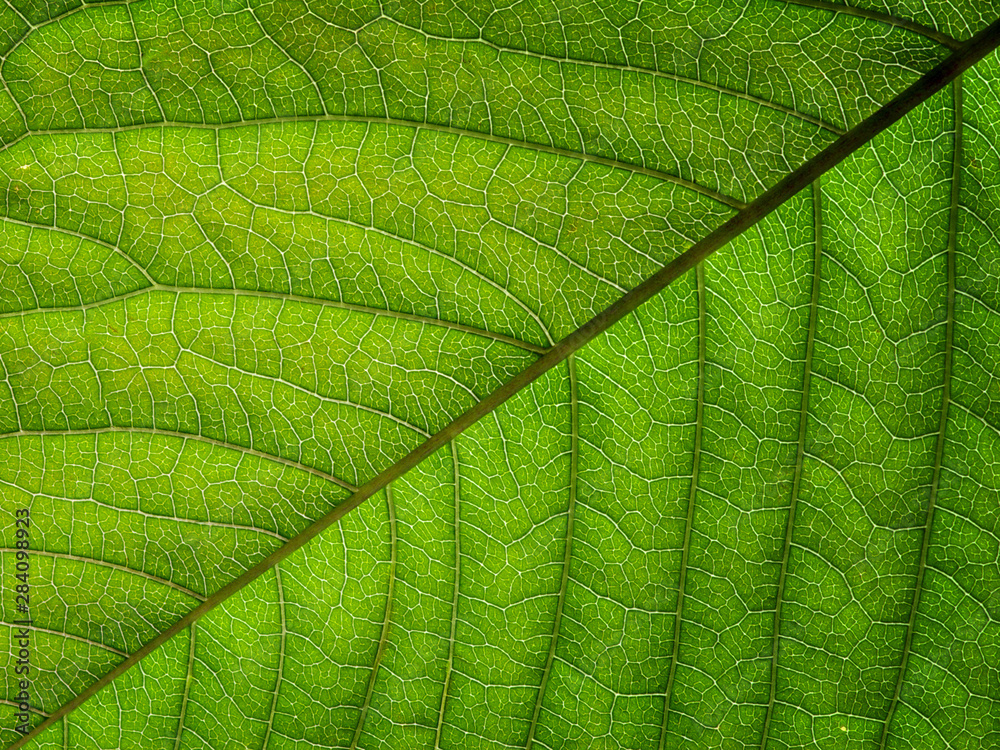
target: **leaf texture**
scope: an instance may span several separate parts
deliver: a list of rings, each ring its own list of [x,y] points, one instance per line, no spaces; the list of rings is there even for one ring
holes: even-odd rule
[[[831,3],[725,3],[714,11],[677,4],[528,6],[137,2],[74,6],[8,3],[3,13],[2,180],[0,481],[6,507],[31,507],[36,723],[305,528],[890,98],[991,19],[988,5],[840,8]],[[989,59],[657,297],[176,637],[31,743],[30,748],[762,747],[979,748],[1000,742],[998,403],[997,167],[999,67]],[[13,542],[1,554],[5,581],[13,572]],[[8,704],[17,691],[8,662]]]

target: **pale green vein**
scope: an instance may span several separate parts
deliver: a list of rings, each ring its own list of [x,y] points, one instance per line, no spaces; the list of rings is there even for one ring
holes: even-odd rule
[[[440,743],[448,695],[453,671],[458,615],[458,607],[460,588],[461,564],[461,523],[460,502],[461,498],[460,475],[457,447],[457,440],[453,440],[450,444],[454,470],[454,558],[455,562],[454,571],[454,580],[448,652],[444,679],[435,735],[434,750],[440,750]]]
[[[400,311],[288,293],[251,290],[247,289],[224,289],[201,287],[186,287],[157,284],[147,291],[166,291],[180,294],[191,293],[206,295],[227,295],[297,302],[348,311],[379,316],[445,328],[493,340],[535,353],[542,354],[549,349],[545,346],[541,346],[507,335],[455,322]]]
[[[18,8],[9,0],[4,0],[4,4],[13,11],[16,15],[20,17],[24,24],[30,28],[32,27],[32,24],[19,8]]]
[[[366,230],[376,232],[400,242],[420,247],[450,259],[458,265],[466,266],[456,258],[445,254],[432,246],[373,225],[367,225],[343,218],[321,213],[313,209],[307,210],[285,209],[269,204],[261,203],[254,196],[232,186],[223,175],[220,184],[256,207],[265,208],[276,213],[289,216],[310,215],[330,222],[352,226]],[[519,236],[550,251],[568,264],[599,282],[610,286],[620,293],[627,291],[613,281],[595,272],[558,248],[557,244],[550,244],[520,229],[513,224],[508,224],[491,218],[490,221]],[[415,129],[411,150],[411,155],[420,131]],[[268,243],[279,253],[280,249],[258,234],[256,236]],[[575,159],[582,167],[584,163],[579,157]],[[424,187],[430,195],[431,191],[424,182]]]
[[[821,119],[794,109],[749,93],[729,88],[710,82],[656,69],[633,65],[628,63],[613,63],[566,56],[562,57],[519,48],[501,45],[483,38],[473,39],[465,39],[430,33],[422,29],[395,19],[391,20],[400,26],[419,33],[426,38],[459,44],[478,44],[500,53],[516,54],[524,57],[556,63],[561,68],[567,64],[588,67],[598,70],[607,70],[625,72],[662,79],[712,91],[722,95],[744,100],[752,103],[796,118],[837,135],[842,135],[845,130]],[[382,19],[376,18],[371,23]]]
[[[428,39],[434,39],[457,44],[477,44],[501,53],[507,52],[530,58],[549,61],[561,65],[569,64],[657,77],[709,90],[728,96],[745,100],[797,118],[838,135],[843,133],[842,129],[815,117],[764,98],[709,82],[656,69],[628,64],[608,63],[580,58],[562,57],[497,44],[482,37],[475,39],[464,39],[431,33],[392,17],[391,21],[400,27],[416,31]],[[901,27],[932,39],[952,49],[960,45],[958,40],[917,23],[881,13],[809,0],[789,0],[796,4],[841,12]],[[290,55],[268,35],[251,7],[249,10],[267,38],[286,54],[293,63],[302,70],[313,86],[325,114],[326,104],[317,82],[303,65]],[[23,40],[34,29],[30,29],[4,54],[3,61]],[[382,15],[370,22],[376,22],[389,17]],[[350,33],[356,33],[362,29],[351,29]]]
[[[11,141],[11,143],[21,140],[28,131],[28,122],[23,110],[21,104],[13,95],[9,87],[7,79],[0,74],[0,84],[2,84],[4,92],[16,108],[21,120],[25,132]],[[8,144],[3,142],[0,146],[0,152],[6,150]]]
[[[91,340],[87,337],[86,342],[86,356],[83,361],[89,370],[94,382],[97,384],[97,404],[101,405],[92,414],[92,420],[95,415],[97,410],[101,411],[101,421],[107,424],[111,424],[113,419],[104,394],[106,384],[94,363],[93,352],[93,345]],[[66,417],[65,405],[61,410],[61,416]],[[17,404],[18,410],[23,404]],[[84,323],[86,317],[84,313]],[[95,437],[95,441],[100,439]]]
[[[248,369],[226,364],[209,356],[184,347],[181,351],[192,357],[248,376],[262,379],[277,385],[285,386],[294,391],[324,403],[356,409],[393,422],[425,438],[429,438],[430,434],[420,427],[390,412],[347,400],[330,397],[280,377],[274,377],[262,374]],[[453,380],[458,385],[468,392],[473,398],[478,397],[468,387]]]
[[[19,16],[27,28],[19,38],[13,42],[11,47],[0,56],[0,82],[10,101],[14,103],[25,131],[28,129],[28,121],[20,102],[15,98],[10,90],[7,78],[2,73],[2,68],[7,56],[14,45],[19,44],[22,39],[31,31],[32,25],[25,15],[15,6],[8,0],[4,0],[5,5],[13,10],[17,16]],[[0,150],[6,147],[6,144],[0,144]]]
[[[704,417],[707,327],[705,270],[703,262],[696,267],[696,280],[698,300],[698,378],[692,470],[685,523],[681,562],[677,592],[677,604],[674,614],[674,621],[671,662],[663,698],[664,703],[659,745],[660,750],[664,750],[665,746],[672,693],[678,665],[680,652],[681,625],[683,614],[695,501],[698,490]]]
[[[59,22],[70,16],[87,10],[94,7],[107,7],[128,5],[131,0],[101,0],[101,2],[93,3],[83,2],[77,6],[64,11],[37,24],[33,24],[19,11],[14,9],[28,27],[20,37],[12,42],[8,48],[0,57],[0,78],[6,78],[2,70],[10,54],[33,32],[48,25]],[[11,3],[6,3],[11,7]]]
[[[306,472],[335,484],[353,493],[357,488],[340,478],[316,468],[293,460],[260,451],[249,447],[202,435],[155,428],[117,426],[71,429],[23,430],[0,435],[2,438],[25,437],[37,436],[41,437],[84,434],[131,433],[171,437],[200,442],[239,452]]]
[[[566,530],[564,542],[563,564],[557,603],[548,653],[537,694],[526,742],[526,750],[531,750],[548,682],[551,675],[553,663],[556,653],[570,572],[575,521],[575,508],[577,497],[578,456],[579,432],[578,397],[575,358],[572,354],[567,357],[567,361],[570,389],[570,448],[569,493]]]
[[[549,347],[539,345],[500,333],[460,323],[395,310],[277,291],[263,291],[239,288],[219,288],[165,285],[151,280],[150,286],[87,303],[46,307],[37,307],[0,313],[0,319],[24,317],[29,315],[62,312],[74,312],[93,309],[154,292],[167,292],[175,294],[227,295],[291,301],[354,312],[386,317],[454,330],[493,340],[539,354],[545,353]],[[15,222],[31,226],[38,226],[23,222]],[[5,216],[1,221],[10,221]]]
[[[545,330],[545,325],[538,313],[509,289],[465,262],[440,250],[432,245],[418,241],[376,226],[365,224],[348,219],[323,215],[315,212],[309,213],[325,221],[380,235],[389,239],[427,252],[441,258],[474,276],[509,299],[526,312],[539,328]],[[248,200],[247,196],[240,193],[225,183],[225,179],[220,179],[221,184],[236,194]],[[553,343],[551,337],[547,337],[548,343]],[[299,213],[287,211],[288,214]]]
[[[386,95],[387,88],[383,77],[384,69],[378,66],[371,58],[368,51],[361,43],[356,43],[357,49],[361,52],[372,71],[374,71],[378,80],[378,87],[381,97],[383,110],[386,116],[390,114],[390,109]],[[426,124],[427,106],[427,102],[425,99],[424,108],[424,116],[423,120]]]
[[[100,307],[123,301],[151,292],[150,286],[119,294],[103,299],[87,303],[49,307],[37,307],[0,313],[0,320],[20,318],[42,313],[55,312],[77,312],[100,308]]]
[[[594,674],[583,669],[579,666],[564,658],[557,655],[554,660],[578,675],[581,683],[588,682],[598,686],[604,691],[616,698],[634,699],[639,698],[663,699],[663,691],[647,692],[642,691],[630,692],[620,692],[613,687],[614,679],[599,679],[603,677],[612,677],[603,673]],[[649,614],[653,611],[637,608],[628,609]],[[539,745],[543,744],[538,740]]]
[[[961,47],[963,42],[933,28],[910,20],[878,11],[861,8],[849,5],[830,2],[826,0],[778,0],[788,5],[796,5],[827,10],[834,13],[852,16],[881,23],[906,30],[934,41],[953,51]]]
[[[265,38],[270,42],[283,54],[290,64],[298,68],[301,72],[311,84],[316,95],[318,104],[324,115],[328,113],[325,100],[323,96],[318,82],[307,68],[286,49],[277,43],[271,36],[258,17],[253,3],[248,2],[244,7],[249,13]],[[138,42],[137,35],[137,46],[141,46]]]
[[[761,739],[761,750],[766,750],[777,694],[777,677],[779,664],[781,615],[791,549],[797,502],[799,498],[804,463],[812,366],[817,325],[823,251],[823,225],[821,184],[818,177],[812,185],[814,239],[814,250],[812,274],[812,283],[800,405],[797,444],[790,499],[783,546],[781,564],[777,587],[771,655],[769,695]]]
[[[167,121],[108,127],[61,128],[32,130],[0,146],[0,153],[31,136],[101,133],[116,133],[155,128],[177,128],[221,131],[233,128],[295,122],[349,122],[365,124],[388,125],[437,132],[551,154],[575,160],[582,160],[618,170],[626,171],[679,185],[736,209],[743,209],[747,204],[743,201],[700,184],[669,173],[639,165],[585,152],[578,152],[548,144],[522,140],[453,126],[375,116],[353,115],[314,115],[310,116],[291,116],[243,120],[225,123],[200,123],[177,121]]]
[[[207,597],[172,581],[141,570],[95,558],[86,557],[69,553],[56,552],[45,550],[32,549],[29,553],[33,556],[41,556],[82,563],[83,564],[109,568],[121,572],[143,578],[161,585],[174,589],[199,602],[204,602]],[[0,547],[0,553],[15,553],[17,549],[4,547]]]
[[[138,69],[141,75],[145,86],[156,105],[159,112],[160,119],[167,119],[159,98],[149,81],[147,76],[146,67],[143,63],[143,50],[135,23],[133,8],[134,3],[126,2],[125,5],[132,31],[133,36],[136,41],[136,46],[138,53]]]
[[[963,151],[962,131],[963,125],[963,97],[962,80],[959,76],[952,84],[955,129],[951,181],[951,198],[947,246],[947,279],[945,343],[941,408],[935,450],[934,465],[921,541],[918,566],[900,665],[891,702],[881,729],[879,748],[883,750],[887,747],[891,723],[899,704],[909,660],[927,565],[927,561],[936,503],[942,472],[949,408],[951,401],[951,386],[954,352],[957,237]]]
[[[191,686],[193,682],[193,672],[195,659],[196,645],[196,623],[192,623],[190,627],[189,642],[189,650],[185,680],[181,701],[180,712],[174,746],[174,750],[179,750],[184,732],[185,728],[186,713],[188,704]]]
[[[389,575],[384,616],[380,637],[375,657],[369,678],[364,700],[349,750],[356,750],[369,710],[381,663],[388,644],[391,626],[394,589],[396,574],[397,547],[396,520],[394,504],[392,493],[392,484],[385,488],[390,530],[390,556]]]
[[[285,606],[285,600],[281,578],[280,566],[276,566],[274,570],[278,599],[281,630],[279,649],[279,662],[271,702],[265,735],[261,750],[267,750],[271,734],[273,730],[275,714],[281,685],[283,677],[286,648],[287,626]]]
[[[150,285],[154,285],[155,281],[149,274],[146,268],[125,252],[117,245],[72,229],[55,226],[49,226],[6,216],[0,217],[3,223],[10,223],[26,227],[34,231],[56,233],[74,237],[84,241],[92,242],[105,248],[120,256],[131,266],[141,273]]]
[[[29,706],[29,712],[42,717],[49,717],[49,714],[33,706]],[[0,704],[6,705],[19,710],[19,703],[6,699],[0,698]]]
[[[946,506],[935,507],[935,514],[940,513],[951,516],[958,521],[964,524],[975,525],[977,532],[989,537],[996,546],[1000,548],[1000,533],[996,532],[989,528],[978,523],[974,519]],[[987,487],[977,480],[962,476],[961,478],[966,480],[975,485],[977,489],[984,491],[992,491],[994,488]],[[974,603],[983,609],[984,614],[988,615],[988,611],[983,603],[977,599],[970,591],[964,591]],[[953,585],[962,589],[962,585],[957,581],[953,581]],[[919,528],[923,528],[922,524]]]
[[[33,625],[29,627],[31,631],[79,642],[117,655],[126,658],[128,653],[119,649],[85,637],[70,633],[46,628],[37,625]],[[0,622],[0,625],[12,627],[21,627],[12,622]],[[37,550],[32,550],[30,554],[37,554]]]
[[[46,493],[36,493],[36,496],[43,496],[60,500],[67,503],[87,503],[100,508],[104,508],[123,515],[134,514],[146,519],[152,519],[175,522],[179,525],[185,525],[202,526],[208,528],[220,528],[240,532],[246,532],[265,535],[286,543],[288,538],[273,530],[255,526],[194,518],[182,516],[175,516],[153,513],[136,508],[120,507],[108,502],[97,500],[92,496],[85,498],[74,498]],[[0,480],[0,487],[6,486],[18,490],[26,491],[26,488],[10,481]],[[0,446],[8,438],[0,436]],[[17,437],[10,440],[16,441]]]

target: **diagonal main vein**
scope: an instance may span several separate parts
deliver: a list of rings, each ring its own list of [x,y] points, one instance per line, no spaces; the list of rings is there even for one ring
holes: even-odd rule
[[[716,229],[589,321],[557,343],[533,363],[396,463],[368,482],[326,515],[225,586],[50,715],[30,732],[9,746],[8,750],[19,750],[154,651],[318,535],[500,406],[524,388],[577,351],[724,245],[759,222],[789,199],[903,117],[1000,46],[1000,22],[998,18],[900,94],[765,192]]]

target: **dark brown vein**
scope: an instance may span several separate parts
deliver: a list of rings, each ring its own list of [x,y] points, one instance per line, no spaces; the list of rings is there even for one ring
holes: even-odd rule
[[[799,497],[804,464],[810,390],[820,288],[823,244],[822,192],[818,177],[812,186],[814,230],[814,251],[811,296],[799,415],[798,436],[789,507],[784,539],[781,565],[777,588],[771,655],[769,695],[761,740],[761,750],[766,750],[777,693],[777,681],[780,647],[780,628],[783,602],[795,520],[796,506]]]
[[[876,21],[891,26],[901,28],[929,39],[942,45],[953,51],[960,49],[963,42],[933,28],[913,21],[881,12],[833,2],[826,0],[779,0],[787,5],[796,5],[827,10],[836,13]]]
[[[659,745],[660,750],[664,750],[667,732],[671,698],[679,660],[681,628],[694,511],[699,479],[703,424],[705,383],[707,327],[705,273],[704,264],[699,264],[696,268],[696,280],[699,312],[698,351],[698,378],[692,471],[684,530],[681,564],[678,582],[678,598],[674,616],[672,655],[666,687],[664,691],[664,704]]]
[[[555,657],[568,585],[575,525],[575,509],[577,494],[579,423],[576,370],[574,356],[568,355],[567,361],[570,390],[570,439],[569,495],[567,513],[567,523],[564,544],[563,564],[556,609],[548,652],[539,687],[526,741],[526,750],[531,750],[548,682],[551,675],[553,662]]]
[[[385,487],[413,468],[509,399],[616,323],[728,242],[759,222],[800,191],[939,91],[963,72],[1000,46],[1000,22],[999,18],[978,33],[957,51],[925,74],[892,100],[776,184],[731,218],[606,309],[564,338],[533,363],[396,463],[366,483],[322,518],[216,592],[207,600],[159,634],[124,661],[59,708],[47,719],[7,749],[17,750],[32,741],[54,723],[86,701],[155,650],[306,544]]]
[[[394,588],[396,576],[397,542],[395,509],[392,494],[392,486],[388,485],[385,489],[389,520],[390,532],[390,558],[389,575],[384,616],[380,637],[375,657],[369,678],[365,697],[349,750],[356,750],[369,710],[380,667],[388,642],[391,628]]]
[[[961,77],[952,83],[955,128],[951,182],[951,199],[947,247],[947,282],[945,343],[942,400],[935,451],[934,467],[922,535],[918,566],[902,655],[891,703],[881,730],[879,749],[886,750],[891,723],[899,704],[912,647],[916,619],[924,584],[929,546],[937,496],[943,468],[943,458],[951,393],[955,312],[957,240],[962,161],[963,94]]]

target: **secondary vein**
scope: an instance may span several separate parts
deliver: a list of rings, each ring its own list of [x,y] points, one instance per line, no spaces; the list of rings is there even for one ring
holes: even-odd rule
[[[178,128],[221,131],[232,128],[294,122],[347,122],[390,125],[418,130],[424,130],[483,140],[494,143],[561,156],[575,160],[582,160],[613,168],[640,174],[687,188],[733,208],[741,209],[747,205],[744,201],[682,177],[645,166],[581,151],[575,151],[546,143],[530,141],[447,125],[378,116],[352,115],[313,115],[309,116],[290,116],[241,120],[223,123],[206,123],[167,121],[110,127],[54,128],[31,130],[1,145],[1,153],[29,136],[95,133],[114,133],[161,128]]]
[[[696,280],[699,312],[698,341],[698,378],[692,471],[685,522],[681,564],[678,582],[678,598],[674,616],[673,643],[671,660],[666,687],[663,694],[664,704],[659,744],[660,750],[665,748],[671,697],[679,659],[681,625],[688,567],[695,500],[698,491],[703,425],[706,359],[706,340],[707,336],[705,272],[704,264],[699,264],[696,268]]]
[[[389,576],[383,622],[375,657],[368,682],[364,700],[349,750],[356,750],[370,707],[374,689],[383,657],[387,647],[391,627],[394,587],[396,576],[397,548],[396,520],[394,503],[392,495],[392,486],[388,485],[385,489],[390,531],[390,555]]]
[[[156,583],[173,589],[199,602],[204,602],[206,597],[171,580],[157,576],[142,570],[103,560],[74,554],[36,549],[32,549],[29,554],[77,562],[86,565],[92,565],[110,568],[117,571],[143,578]],[[15,553],[16,549],[2,547],[0,553]]]
[[[190,628],[189,637],[189,652],[183,692],[181,702],[180,714],[178,718],[177,731],[175,737],[174,750],[179,750],[184,732],[187,707],[190,693],[190,689],[193,682],[193,675],[196,647],[196,623],[192,623]]]
[[[963,103],[961,78],[957,78],[952,84],[955,128],[951,182],[951,199],[947,248],[947,279],[945,344],[941,409],[935,451],[934,466],[923,528],[917,571],[901,661],[891,702],[881,729],[879,749],[886,750],[891,723],[899,704],[912,646],[916,618],[924,585],[929,545],[937,496],[941,478],[948,416],[951,399],[956,283],[956,260],[962,150],[962,121]]]
[[[37,437],[85,434],[126,433],[144,434],[171,437],[200,442],[232,450],[266,460],[271,461],[306,472],[335,484],[351,492],[356,492],[357,488],[336,476],[311,466],[286,458],[261,451],[235,443],[198,434],[163,429],[113,425],[93,428],[82,428],[26,430],[0,434],[0,439],[18,437]]]
[[[445,674],[435,734],[434,750],[440,750],[440,743],[448,695],[453,671],[456,640],[458,603],[460,590],[461,566],[461,523],[460,502],[461,497],[460,474],[457,447],[457,441],[452,441],[451,448],[454,471],[454,552],[455,566],[448,653],[445,670]]]
[[[958,50],[964,42],[933,28],[908,19],[873,10],[835,3],[824,0],[779,0],[788,5],[797,5],[828,10],[838,14],[849,15],[904,29],[929,39],[940,44],[953,51]]]
[[[269,742],[273,729],[278,698],[283,677],[284,666],[286,651],[287,626],[286,621],[285,600],[281,578],[281,571],[280,566],[275,566],[275,581],[278,597],[279,611],[281,631],[279,649],[279,662],[271,702],[265,735],[261,750],[267,750]]]
[[[799,497],[805,457],[805,439],[807,430],[809,399],[817,319],[823,249],[822,189],[818,178],[812,185],[812,194],[814,229],[814,248],[812,284],[799,416],[798,435],[790,501],[783,545],[781,565],[777,588],[771,657],[769,695],[761,739],[761,750],[766,750],[777,694],[777,677],[779,665],[781,616],[791,548],[797,501]]]
[[[570,435],[571,439],[570,450],[569,497],[567,516],[567,524],[564,545],[563,564],[556,610],[547,658],[538,690],[526,742],[526,750],[531,750],[533,744],[547,684],[551,675],[552,667],[556,652],[569,577],[575,521],[575,508],[577,496],[578,452],[579,435],[578,398],[575,358],[570,354],[567,359],[570,390],[570,406],[571,416]]]

